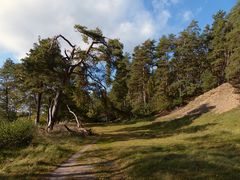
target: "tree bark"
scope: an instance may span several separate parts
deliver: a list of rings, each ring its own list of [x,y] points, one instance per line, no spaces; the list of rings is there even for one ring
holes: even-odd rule
[[[31,103],[29,103],[28,115],[28,119],[31,119],[32,114]]]
[[[145,69],[143,66],[142,73],[142,79],[143,77],[142,84],[142,98],[144,106],[146,106],[146,92],[145,83],[147,82],[144,82],[145,76]]]
[[[38,93],[37,98],[37,103],[36,107],[37,105],[36,109],[37,107],[37,112],[35,120],[35,125],[38,125],[40,121],[41,107],[42,93]]]
[[[48,121],[48,125],[47,129],[50,130],[52,130],[54,125],[55,124],[58,113],[60,103],[62,91],[60,90],[58,91],[57,91],[56,95],[53,100],[53,104],[51,104],[49,111]]]
[[[5,104],[6,102],[5,107],[6,111],[7,119],[10,120],[9,107],[9,94],[8,87],[6,87],[5,92]]]

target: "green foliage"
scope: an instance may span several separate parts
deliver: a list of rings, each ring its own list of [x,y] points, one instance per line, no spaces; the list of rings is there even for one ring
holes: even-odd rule
[[[18,120],[10,123],[5,121],[1,121],[0,124],[0,148],[11,148],[28,145],[31,141],[33,137],[35,132],[35,128],[32,122],[31,121],[23,120]]]
[[[175,51],[173,65],[176,69],[175,68],[176,77],[175,81],[178,81],[179,85],[178,86],[178,93],[179,91],[178,97],[181,97],[187,99],[188,97],[195,96],[200,93],[200,80],[201,74],[206,65],[206,55],[205,50],[201,47],[203,47],[202,41],[200,33],[200,29],[196,21],[192,21],[190,25],[182,32],[180,33],[180,37],[177,39],[176,44],[176,49]]]
[[[210,90],[217,86],[217,78],[208,70],[207,70],[201,75],[202,87],[203,91],[205,92]]]
[[[149,103],[147,104],[137,104],[133,106],[132,111],[132,112],[135,116],[136,117],[142,117],[146,116],[151,115],[151,114],[153,111],[153,109],[152,109],[150,104]]]
[[[214,21],[212,27],[212,31],[211,36],[212,34],[212,39],[210,43],[211,50],[209,54],[209,58],[211,62],[213,75],[217,77],[218,86],[219,85],[225,82],[225,70],[229,56],[229,52],[228,47],[227,38],[226,36],[229,31],[229,26],[227,22],[228,21],[226,15],[227,14],[223,11],[218,11],[213,17]]]
[[[127,99],[128,89],[127,83],[129,76],[129,66],[130,68],[129,59],[129,55],[127,54],[123,57],[118,59],[115,63],[116,69],[116,73],[115,78],[112,84],[112,88],[110,93],[109,94],[110,101],[113,103],[114,107],[118,109],[120,111],[125,112],[129,111],[129,104]]]
[[[173,75],[170,69],[171,69],[171,62],[172,56],[174,49],[174,44],[175,36],[173,35],[169,35],[169,37],[164,36],[160,39],[158,44],[156,48],[156,56],[157,58],[156,63],[156,67],[157,67],[154,73],[152,81],[153,86],[153,90],[151,102],[153,110],[153,112],[156,112],[168,109],[169,108],[171,103],[170,100],[170,96],[171,92],[169,87],[172,82],[172,79]]]
[[[84,42],[88,42],[88,38],[91,38],[96,41],[102,40],[104,38],[101,30],[98,28],[91,30],[87,29],[87,27],[79,25],[75,25],[74,28],[79,32],[82,34]]]
[[[159,112],[173,108],[175,106],[172,106],[172,103],[170,98],[163,94],[164,95],[157,94],[159,95],[155,95],[153,100],[151,102],[151,112]]]
[[[60,49],[59,44],[54,42],[51,38],[47,38],[49,39],[45,39],[39,40],[39,42],[34,44],[34,45],[33,49],[30,49],[28,56],[21,60],[23,61],[22,78],[24,78],[24,83],[26,88],[30,89],[33,92],[41,92],[46,91],[46,88],[52,88],[53,85],[57,85],[60,86],[59,81],[59,80],[63,74],[62,68],[66,66],[61,59]],[[51,82],[51,87],[45,87],[50,85]]]
[[[132,108],[133,108],[133,112],[142,112],[139,114],[145,114],[145,115],[149,114],[149,107],[148,103],[151,97],[148,93],[149,92],[148,85],[149,80],[152,75],[152,67],[155,54],[154,52],[155,50],[155,46],[154,44],[155,42],[151,40],[146,40],[141,46],[137,46],[134,50],[133,59],[131,66],[130,73],[130,78],[128,82],[128,87],[129,91],[128,94]]]
[[[4,64],[2,68],[0,70],[0,117],[9,120],[7,121],[12,121],[16,119],[16,115],[17,107],[19,100],[19,93],[17,88],[16,79],[16,69],[17,65],[10,59],[7,59]]]
[[[225,73],[226,71],[226,76],[229,81],[235,86],[239,88],[240,88],[240,43],[240,39],[239,35],[240,31],[240,2],[237,3],[237,4],[228,15],[228,21],[230,29],[228,34],[227,35],[227,41],[230,55],[228,61],[227,67]]]
[[[229,81],[235,86],[239,88],[240,88],[240,62],[239,55],[238,53],[240,52],[236,52],[232,54],[231,57],[230,61],[227,67],[226,68],[226,76]]]

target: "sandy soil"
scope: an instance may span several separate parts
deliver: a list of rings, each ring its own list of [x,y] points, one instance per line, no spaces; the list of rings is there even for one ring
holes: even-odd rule
[[[229,83],[225,83],[218,87],[205,93],[204,94],[197,97],[187,105],[184,107],[176,110],[172,113],[169,115],[174,116],[182,116],[190,114],[198,113],[213,112],[219,114],[229,111],[240,106],[240,94],[238,94],[236,89],[230,84]]]

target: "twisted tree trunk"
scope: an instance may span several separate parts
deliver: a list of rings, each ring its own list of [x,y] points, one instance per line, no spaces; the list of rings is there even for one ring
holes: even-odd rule
[[[53,127],[56,121],[58,113],[60,103],[62,91],[60,90],[58,91],[57,91],[56,95],[53,100],[53,102],[50,106],[49,108],[48,121],[48,125],[47,127],[48,131],[53,129]]]

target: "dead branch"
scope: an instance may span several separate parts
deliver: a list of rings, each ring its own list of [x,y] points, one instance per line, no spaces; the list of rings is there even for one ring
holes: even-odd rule
[[[65,124],[64,126],[70,134],[75,135],[80,135],[86,137],[87,136],[94,135],[94,134],[91,129],[88,129],[80,128],[79,131],[75,131],[71,129]]]
[[[74,45],[66,38],[62,35],[61,34],[54,37],[56,38],[53,39],[58,40],[56,39],[61,38],[66,42],[73,48],[75,49],[76,45]]]
[[[79,128],[83,128],[83,125],[81,121],[80,122],[76,114],[72,111],[68,105],[67,104],[67,108],[70,113],[73,114],[74,118],[75,117],[76,124],[77,122],[77,127]]]
[[[67,60],[70,61],[70,58],[68,54],[67,55],[67,50],[65,48],[64,53],[65,55]]]

